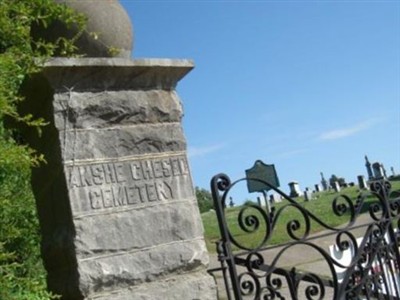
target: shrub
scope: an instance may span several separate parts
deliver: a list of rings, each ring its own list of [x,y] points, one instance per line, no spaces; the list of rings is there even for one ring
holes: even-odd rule
[[[212,197],[211,193],[207,190],[202,188],[196,187],[195,189],[196,197],[197,199],[200,212],[203,213],[208,211],[213,208],[213,204]]]
[[[43,61],[57,52],[69,55],[74,51],[73,43],[63,37],[52,43],[46,42],[40,39],[34,40],[31,36],[31,26],[36,25],[45,27],[57,20],[61,20],[67,24],[79,24],[83,26],[84,18],[63,5],[58,5],[52,0],[0,0],[0,157],[0,288],[0,300],[7,300],[16,299],[23,300],[47,299],[53,297],[45,290],[45,275],[39,253],[39,228],[33,196],[30,187],[30,168],[36,166],[45,160],[26,145],[19,144],[11,137],[15,136],[16,128],[5,128],[4,123],[5,118],[13,120],[15,124],[24,124],[38,128],[45,125],[45,120],[35,119],[31,114],[23,115],[18,114],[17,106],[23,99],[20,94],[20,88],[25,79],[41,69],[37,63]]]

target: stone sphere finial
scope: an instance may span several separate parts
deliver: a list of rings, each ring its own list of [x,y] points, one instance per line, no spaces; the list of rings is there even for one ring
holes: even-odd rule
[[[118,0],[98,1],[76,0],[53,0],[57,3],[66,5],[78,12],[86,15],[87,19],[86,30],[76,42],[75,44],[78,48],[78,53],[90,57],[117,57],[130,58],[133,47],[133,27],[130,19],[127,13]],[[44,29],[38,29],[37,35],[43,37],[48,40],[55,40],[58,36],[72,37],[76,31],[76,28],[69,29],[63,24],[59,22],[48,28]]]

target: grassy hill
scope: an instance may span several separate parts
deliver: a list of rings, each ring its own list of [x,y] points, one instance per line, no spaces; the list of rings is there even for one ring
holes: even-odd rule
[[[297,203],[302,207],[306,209],[327,225],[334,227],[348,223],[350,219],[349,208],[341,215],[335,214],[333,207],[334,199],[341,195],[347,195],[351,200],[354,205],[360,192],[357,187],[349,187],[344,189],[339,194],[332,191],[321,192],[314,194],[316,198],[311,201],[305,202],[303,197],[296,198]],[[253,247],[257,246],[262,242],[266,235],[267,229],[267,224],[263,220],[262,213],[252,206],[249,206],[245,211],[244,216],[254,215],[261,221],[258,228],[252,232],[246,232],[238,226],[238,216],[243,205],[238,207],[227,208],[225,212],[230,232],[239,243]],[[293,226],[300,225],[299,229],[292,231],[300,238],[305,230],[305,220],[300,209],[290,205],[286,199],[281,202],[274,205],[275,212],[279,212],[279,217],[275,228],[272,235],[268,239],[268,245],[272,245],[282,243],[290,239],[287,228],[289,222],[298,219],[299,223],[294,222],[290,223]],[[202,214],[202,218],[205,231],[205,238],[207,247],[210,252],[215,252],[215,243],[220,237],[215,211],[212,210]],[[362,191],[367,197],[362,209],[362,213],[366,213],[370,204],[377,201],[376,197],[372,196],[368,191]],[[326,228],[314,221],[311,221],[311,233],[317,232]],[[400,190],[400,181],[392,181],[392,191]],[[346,204],[346,200],[342,197],[338,197],[336,204]],[[249,230],[251,226],[249,222]]]

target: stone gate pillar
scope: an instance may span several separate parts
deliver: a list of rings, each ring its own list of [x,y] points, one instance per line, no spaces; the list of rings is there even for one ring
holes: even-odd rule
[[[56,58],[47,63],[42,73],[33,78],[26,87],[28,110],[38,116],[43,116],[49,123],[39,139],[33,132],[26,132],[26,136],[32,145],[45,155],[48,164],[33,170],[32,182],[37,203],[42,234],[42,251],[50,290],[62,295],[64,299],[128,300],[135,299],[216,299],[214,280],[206,272],[208,256],[203,237],[203,231],[186,153],[186,143],[181,124],[182,107],[175,89],[177,82],[194,67],[189,60],[150,59],[136,60],[109,58]]]

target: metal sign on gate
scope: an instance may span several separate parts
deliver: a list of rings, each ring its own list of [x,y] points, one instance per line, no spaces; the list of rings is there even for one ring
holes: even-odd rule
[[[246,170],[247,185],[249,193],[268,191],[272,189],[271,185],[276,188],[280,186],[278,177],[275,168],[274,163],[269,165],[264,163],[260,160],[257,160],[254,164],[252,168]]]

